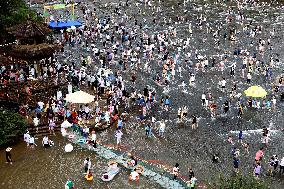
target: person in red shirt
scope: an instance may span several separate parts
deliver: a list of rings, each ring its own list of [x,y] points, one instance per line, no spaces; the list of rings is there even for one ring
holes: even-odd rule
[[[259,148],[261,149],[256,153],[255,158],[256,163],[257,162],[261,161],[263,156],[264,156],[263,148]]]

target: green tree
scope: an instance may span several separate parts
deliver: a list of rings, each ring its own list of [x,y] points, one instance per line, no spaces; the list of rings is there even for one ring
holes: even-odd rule
[[[207,188],[212,189],[217,189],[215,188],[222,189],[268,189],[271,182],[272,181],[266,178],[262,179],[257,179],[251,175],[249,175],[237,174],[236,176],[226,177],[222,175],[217,179],[217,182],[213,183],[209,183],[207,184]]]
[[[23,135],[27,127],[27,123],[26,119],[19,114],[11,111],[10,110],[0,109],[0,146],[4,146],[6,144],[12,143],[18,140],[21,135]]]
[[[0,43],[5,41],[9,41],[10,40],[9,36],[6,31],[6,28],[10,27],[25,21],[28,19],[35,21],[42,21],[42,18],[37,16],[37,13],[29,8],[25,2],[24,0],[0,0]]]

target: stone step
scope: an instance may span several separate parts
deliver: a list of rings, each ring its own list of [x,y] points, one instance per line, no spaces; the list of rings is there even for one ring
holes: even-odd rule
[[[84,148],[93,151],[100,156],[108,160],[112,159],[112,160],[116,162],[122,166],[125,167],[127,158],[122,155],[119,155],[114,152],[111,150],[101,145],[97,144],[97,148],[91,148],[87,145],[85,144],[81,144],[77,142],[79,138],[81,138],[82,137],[78,136],[74,138],[72,142],[80,145],[81,148]],[[172,178],[167,177],[153,171],[149,169],[145,168],[143,173],[142,174],[142,175],[159,184],[161,187],[169,189],[184,189],[187,188],[183,186],[180,182],[176,180],[172,180]],[[132,168],[127,168],[130,169]]]

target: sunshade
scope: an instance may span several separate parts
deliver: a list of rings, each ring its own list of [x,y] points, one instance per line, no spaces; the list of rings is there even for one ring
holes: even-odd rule
[[[66,119],[61,125],[62,128],[67,128],[72,126],[71,122],[70,124]]]
[[[79,91],[69,94],[67,94],[65,99],[67,102],[76,103],[86,104],[87,103],[93,102],[96,97],[87,93],[83,91]]]
[[[244,92],[246,96],[257,98],[262,98],[266,96],[267,94],[267,92],[262,87],[258,86],[252,86],[250,87],[246,90]]]

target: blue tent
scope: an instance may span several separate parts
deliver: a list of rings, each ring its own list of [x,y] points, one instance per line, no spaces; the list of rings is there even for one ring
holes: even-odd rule
[[[74,21],[58,22],[53,21],[49,23],[49,27],[53,29],[61,29],[70,28],[72,26],[79,27],[83,25],[78,21]]]

